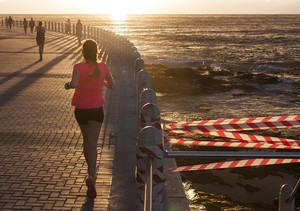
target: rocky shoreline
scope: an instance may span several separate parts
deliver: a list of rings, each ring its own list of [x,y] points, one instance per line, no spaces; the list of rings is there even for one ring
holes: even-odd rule
[[[300,87],[297,81],[284,81],[276,74],[271,74],[252,72],[244,72],[224,70],[216,70],[210,66],[203,65],[196,68],[171,68],[163,65],[155,64],[145,65],[151,76],[151,85],[158,95],[158,103],[160,108],[163,121],[168,122],[191,120],[225,118],[231,118],[245,116],[264,116],[277,114],[280,115],[298,113],[297,107],[300,105],[299,94],[294,90],[300,90]],[[188,172],[180,173],[185,184],[189,184],[186,191],[195,190],[195,194],[190,200],[192,211],[195,204],[195,210],[199,210],[200,203],[209,211],[230,210],[242,210],[246,211],[255,210],[276,210],[278,206],[273,204],[280,190],[275,189],[274,198],[269,198],[266,204],[261,202],[253,203],[237,200],[233,197],[225,196],[225,194],[212,194],[202,189],[224,189],[240,190],[248,193],[248,195],[260,195],[264,187],[259,186],[261,182],[268,179],[281,178],[285,179],[289,182],[293,182],[300,177],[299,173],[295,172],[295,168],[299,169],[298,163],[293,165],[283,166],[262,167],[254,169],[241,168],[237,169],[225,170],[226,175],[234,175],[226,178],[219,172]],[[300,139],[300,129],[293,129],[291,130],[280,130],[258,131],[259,135],[280,136],[293,139]],[[190,147],[176,146],[173,150],[228,150],[223,148],[213,149],[200,147],[191,149]],[[199,164],[199,160],[183,159],[176,159],[179,166],[184,165]],[[286,179],[291,175],[293,179]],[[268,110],[264,108],[271,106]],[[249,103],[250,98],[253,102]]]

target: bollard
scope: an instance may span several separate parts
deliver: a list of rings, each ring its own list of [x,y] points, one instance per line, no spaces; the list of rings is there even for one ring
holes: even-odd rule
[[[137,77],[137,86],[136,88],[137,94],[139,97],[144,88],[150,88],[151,86],[151,81],[149,73],[145,70],[143,69],[139,71]]]
[[[92,39],[96,40],[96,28],[94,26],[92,29]]]
[[[76,36],[76,33],[75,24],[72,24],[72,35],[75,36]]]
[[[143,69],[145,68],[145,64],[143,59],[139,58],[137,58],[134,63],[134,69],[137,73],[138,72]]]
[[[136,47],[135,47],[133,43],[130,43],[130,48],[131,52],[133,52],[138,51]]]
[[[142,128],[146,126],[153,126],[158,129],[161,130],[161,123],[160,112],[158,108],[155,104],[151,103],[146,103],[142,108],[140,112],[140,128]]]
[[[157,98],[155,93],[154,90],[150,89],[151,88],[147,88],[143,90],[140,96],[139,103],[139,112],[143,106],[148,103],[151,103],[156,105],[157,103]]]
[[[96,40],[99,46],[100,46],[100,38],[99,40],[100,36],[100,28],[97,28],[97,40]]]
[[[63,33],[67,34],[67,23],[65,23],[64,26],[64,32]]]
[[[132,61],[136,61],[136,59],[141,58],[141,54],[137,51],[134,51],[132,54]]]
[[[136,98],[135,109],[139,111],[140,111],[142,107],[145,103],[141,104],[140,100],[141,92],[145,89],[151,87],[150,81],[150,77],[149,74],[146,70],[142,70],[138,73],[137,78],[137,82],[134,82],[136,85],[137,86],[135,91],[138,97]],[[131,79],[135,81],[135,78]],[[134,74],[133,76],[135,76]]]
[[[294,198],[290,198],[292,192],[292,188],[291,185],[287,184],[283,184],[280,190],[279,197],[279,211],[294,211],[295,209],[295,205],[294,207],[295,201],[295,199]]]
[[[138,188],[138,194],[136,206],[137,206],[137,210],[144,210],[144,202],[147,197],[151,198],[151,196],[145,195],[145,183],[152,186],[152,206],[153,210],[158,211],[163,211],[163,195],[164,179],[157,179],[163,172],[163,157],[164,151],[162,145],[162,131],[154,127],[150,126],[146,126],[138,133],[137,152],[136,179]],[[145,173],[149,170],[146,169],[149,159],[152,159],[152,180],[148,181],[147,182]]]
[[[93,36],[93,31],[94,27],[90,27],[90,39],[94,39]]]

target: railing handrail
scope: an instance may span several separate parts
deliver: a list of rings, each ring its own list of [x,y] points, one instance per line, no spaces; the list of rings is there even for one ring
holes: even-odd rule
[[[152,174],[153,170],[153,164],[152,166],[153,160],[153,159],[149,157],[148,156],[146,163],[146,171],[145,176],[146,174],[145,188],[144,207],[144,211],[152,211],[152,199],[153,201],[152,192],[153,192],[152,189],[153,184],[152,183],[153,178]]]
[[[300,153],[298,152],[291,153],[287,152],[240,152],[234,151],[236,152],[220,151],[175,151],[177,152],[170,151],[166,151],[165,153],[165,157],[169,158],[184,157],[194,157],[217,158],[267,158],[300,158]]]

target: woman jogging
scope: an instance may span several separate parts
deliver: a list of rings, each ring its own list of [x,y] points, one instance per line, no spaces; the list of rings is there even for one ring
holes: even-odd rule
[[[97,194],[95,185],[96,179],[97,144],[101,127],[104,117],[103,109],[104,101],[102,94],[102,87],[104,86],[110,89],[115,89],[116,85],[108,67],[105,63],[101,62],[99,63],[97,59],[98,57],[98,48],[97,43],[93,40],[86,40],[83,44],[82,53],[85,61],[74,65],[72,77],[71,81],[65,84],[65,89],[75,89],[72,100],[72,104],[75,108],[75,117],[80,127],[83,137],[83,151],[88,167],[88,176],[86,180],[87,189],[87,196],[92,199],[96,197]]]

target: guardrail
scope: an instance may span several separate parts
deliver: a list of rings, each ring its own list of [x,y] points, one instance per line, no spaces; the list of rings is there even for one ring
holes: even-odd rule
[[[138,83],[137,90],[138,96],[140,96],[138,105],[139,113],[140,130],[138,134],[137,147],[137,161],[136,178],[139,192],[137,204],[138,210],[153,211],[151,210],[159,211],[163,211],[163,203],[164,183],[166,179],[166,175],[164,172],[163,157],[164,159],[163,133],[160,120],[160,113],[156,103],[157,102],[155,92],[150,88],[150,77],[147,71],[141,66],[137,66],[142,63],[138,57],[135,63],[135,69],[139,71],[137,77]],[[153,173],[149,176],[149,172]],[[149,187],[153,187],[151,191]],[[151,197],[147,195],[151,193]]]

